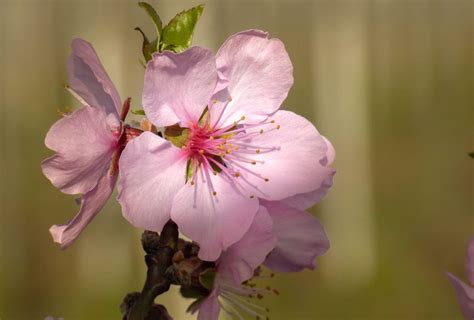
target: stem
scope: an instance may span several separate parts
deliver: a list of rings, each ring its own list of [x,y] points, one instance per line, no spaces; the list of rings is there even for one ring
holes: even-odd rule
[[[172,263],[172,258],[177,248],[178,236],[178,228],[175,223],[169,220],[164,227],[160,237],[156,232],[145,231],[142,236],[142,246],[146,253],[145,257],[145,261],[148,268],[146,280],[141,293],[131,307],[130,311],[126,319],[129,320],[147,320],[147,314],[151,316],[150,311],[155,308],[154,301],[157,296],[169,290],[171,282],[165,277],[165,272]],[[164,317],[156,318],[153,319],[167,319]]]

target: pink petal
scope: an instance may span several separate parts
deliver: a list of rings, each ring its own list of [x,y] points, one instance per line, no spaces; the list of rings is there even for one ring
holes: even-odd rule
[[[470,320],[474,319],[474,288],[470,287],[456,277],[447,271],[446,274],[454,288],[457,296],[458,302],[460,304],[461,310],[466,320]]]
[[[474,285],[474,235],[472,235],[469,241],[468,246],[465,262],[465,270],[466,276],[468,279],[471,285]]]
[[[334,148],[332,144],[327,138],[323,136],[323,138],[326,143],[327,147],[326,158],[327,158],[326,165],[330,165],[334,162],[336,154],[335,148]]]
[[[203,302],[199,305],[198,314],[197,320],[219,320],[220,306],[218,299],[218,289],[214,289],[209,296],[205,298]]]
[[[85,227],[86,227],[105,205],[113,190],[117,179],[116,175],[112,176],[106,173],[99,180],[96,187],[84,195],[81,200],[81,207],[79,212],[67,225],[54,225],[50,228],[50,232],[55,242],[60,243],[62,250],[70,246],[80,234]]]
[[[209,101],[217,82],[217,74],[214,55],[211,51],[200,47],[194,47],[178,54],[168,51],[159,54],[155,54],[147,66],[142,100],[144,109],[149,119],[158,127],[167,126],[180,122],[183,127],[189,126],[189,122],[197,122]]]
[[[135,227],[161,232],[164,225],[169,219],[173,198],[177,192],[185,184],[186,159],[181,156],[181,151],[169,142],[150,132],[144,132],[138,137],[129,142],[123,152],[119,161],[119,168],[120,180],[118,184],[119,195],[118,200],[121,204],[124,217]]]
[[[245,156],[257,161],[256,165],[243,162],[239,164],[245,168],[241,173],[249,182],[247,192],[252,193],[261,198],[269,200],[281,200],[298,194],[302,194],[325,188],[329,177],[334,174],[334,170],[326,166],[325,159],[328,148],[324,139],[310,122],[304,118],[289,111],[277,111],[270,119],[275,120],[275,123],[270,123],[250,129],[249,132],[259,132],[260,128],[264,132],[249,139],[249,144],[258,147],[262,152]],[[281,129],[276,129],[279,124]],[[249,170],[255,174],[249,174]]]
[[[282,42],[277,39],[268,39],[268,34],[259,30],[249,30],[232,35],[220,48],[216,56],[216,60],[220,81],[228,84],[228,91],[233,99],[226,108],[221,124],[228,125],[244,116],[251,122],[261,120],[278,109],[286,97],[293,83],[293,66]]]
[[[200,245],[199,258],[209,261],[215,261],[223,251],[242,238],[249,228],[259,207],[257,199],[251,199],[240,192],[233,183],[221,173],[216,176],[210,173],[209,177],[214,189],[217,194],[214,196],[208,182],[209,182],[202,169],[198,170],[195,186],[188,183],[179,191],[173,201],[171,217],[178,225],[182,233],[196,242]]]
[[[322,200],[333,185],[333,178],[336,172],[337,171],[333,170],[331,172],[322,183],[320,187],[317,189],[308,193],[298,194],[282,200],[280,200],[295,208],[303,210],[310,208]],[[321,160],[320,163],[327,166],[331,164],[335,158],[335,150],[330,141],[323,136],[323,140],[324,139],[328,148],[326,153],[326,157]]]
[[[55,155],[43,161],[42,166],[43,173],[53,184],[63,192],[69,194],[83,194],[88,192],[96,186],[98,181],[110,163],[112,155],[116,148],[118,137],[111,132],[118,129],[119,123],[113,123],[112,119],[100,110],[85,106],[62,118],[51,127],[46,136],[45,143],[48,148],[56,152]]]
[[[332,186],[333,184],[333,178],[336,172],[333,169],[330,174],[326,178],[318,189],[304,194],[299,194],[286,198],[281,201],[288,205],[301,210],[305,210],[310,208],[321,201],[325,196]]]
[[[115,114],[118,118],[121,108],[121,101],[118,92],[103,67],[95,51],[90,43],[81,39],[74,39],[71,46],[72,52],[68,61],[68,69],[69,81],[71,88],[91,106],[103,109],[108,114]]]
[[[261,205],[250,228],[240,240],[232,245],[226,250],[222,254],[218,261],[218,273],[224,277],[232,279],[235,284],[238,285],[252,277],[256,268],[264,262],[267,255],[276,245],[276,239],[273,234],[273,225],[272,220],[268,214],[267,210]]]
[[[261,201],[261,204],[266,207],[273,221],[273,231],[278,240],[276,247],[270,254],[265,261],[265,265],[274,271],[283,272],[294,272],[299,271],[305,268],[313,269],[316,267],[315,258],[325,253],[329,248],[330,244],[323,227],[318,220],[306,212],[289,206],[281,202]]]

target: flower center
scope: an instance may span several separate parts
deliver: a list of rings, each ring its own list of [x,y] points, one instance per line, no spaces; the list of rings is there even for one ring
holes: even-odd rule
[[[202,172],[206,181],[208,181],[213,195],[217,195],[210,178],[211,174],[215,175],[222,174],[239,184],[244,183],[248,184],[257,189],[250,181],[244,178],[237,180],[241,176],[243,172],[268,182],[269,178],[260,174],[258,166],[266,164],[262,156],[266,153],[274,151],[277,147],[270,147],[252,143],[254,138],[280,128],[273,119],[257,124],[246,124],[244,116],[230,125],[219,127],[216,125],[211,125],[210,117],[205,113],[205,117],[197,123],[190,124],[187,140],[182,149],[186,152],[188,159],[188,163],[187,178],[191,185],[195,185],[198,172]],[[263,126],[270,124],[275,124],[271,129],[264,131]],[[249,194],[249,198],[254,198],[254,194]]]

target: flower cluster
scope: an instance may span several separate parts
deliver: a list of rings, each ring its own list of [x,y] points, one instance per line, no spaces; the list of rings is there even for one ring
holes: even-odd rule
[[[215,270],[209,290],[190,310],[199,312],[198,319],[217,319],[221,310],[241,318],[244,313],[258,317],[262,314],[257,306],[248,304],[243,297],[260,295],[259,290],[250,284],[251,279],[259,276],[263,265],[276,272],[293,272],[315,267],[315,258],[328,250],[329,243],[322,225],[305,210],[319,202],[330,189],[335,171],[330,166],[336,154],[332,145],[308,120],[292,112],[279,109],[293,83],[293,67],[282,42],[259,30],[249,30],[230,36],[215,55],[206,48],[192,47],[179,53],[168,51],[153,53],[146,66],[142,103],[146,118],[152,125],[139,129],[124,123],[131,103],[129,99],[122,103],[120,97],[91,45],[84,40],[74,39],[68,65],[70,90],[82,106],[55,123],[47,134],[45,145],[57,153],[42,163],[43,172],[53,185],[66,194],[81,194],[81,206],[78,214],[66,225],[53,226],[50,231],[55,241],[64,248],[70,245],[105,204],[117,183],[119,201],[125,218],[135,227],[160,232],[170,219],[176,223],[181,233],[198,245],[197,260],[212,262]]]

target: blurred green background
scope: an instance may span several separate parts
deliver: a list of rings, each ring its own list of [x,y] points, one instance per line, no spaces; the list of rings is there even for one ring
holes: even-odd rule
[[[319,260],[319,268],[313,272],[277,276],[272,282],[281,292],[280,297],[267,297],[262,302],[271,309],[271,319],[462,319],[453,291],[444,274],[447,269],[463,278],[464,255],[468,238],[474,231],[474,161],[466,155],[474,149],[474,2],[458,0],[435,1],[409,0],[353,1],[251,0],[245,1],[206,1],[206,8],[197,28],[194,43],[216,49],[231,34],[248,28],[259,28],[284,41],[294,65],[295,84],[284,106],[311,119],[322,133],[332,141],[337,149],[335,186],[327,198],[311,212],[323,220],[332,243],[331,251]],[[1,320],[42,319],[48,315],[70,319],[120,319],[118,305],[126,292],[141,289],[145,273],[139,241],[140,230],[135,230],[122,218],[118,204],[112,200],[71,249],[62,252],[52,241],[47,230],[51,224],[67,222],[78,210],[72,198],[57,191],[41,173],[40,162],[52,153],[42,143],[49,126],[60,117],[56,110],[77,105],[62,87],[66,80],[66,63],[71,39],[81,37],[92,42],[123,98],[131,95],[133,107],[139,107],[144,69],[139,65],[141,37],[133,28],[139,25],[151,34],[153,29],[149,19],[134,1],[42,1],[0,0],[0,316]],[[182,10],[203,1],[152,1],[165,21]],[[173,292],[159,298],[177,319],[193,319],[183,313],[189,303]]]

